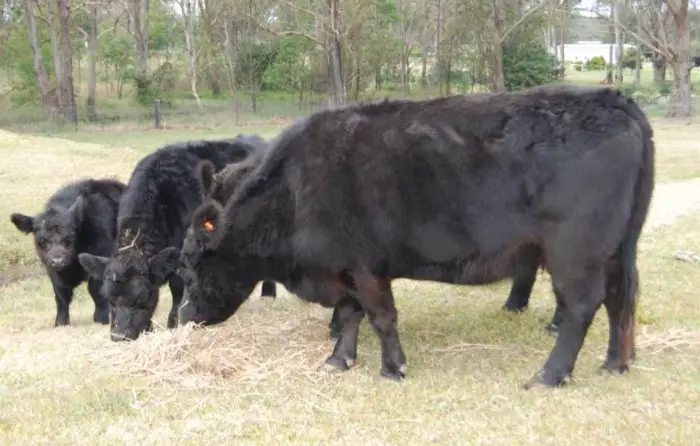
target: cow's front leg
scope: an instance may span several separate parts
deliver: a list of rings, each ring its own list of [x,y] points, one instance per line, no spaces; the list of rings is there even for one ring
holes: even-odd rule
[[[407,370],[405,353],[402,348],[397,330],[397,313],[389,279],[364,273],[351,273],[353,293],[364,309],[372,326],[380,341],[382,356],[381,376],[395,380],[404,378]]]

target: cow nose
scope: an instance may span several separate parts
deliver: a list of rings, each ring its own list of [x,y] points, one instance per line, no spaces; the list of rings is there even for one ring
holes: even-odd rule
[[[53,257],[49,259],[49,266],[54,267],[61,267],[64,265],[64,261],[62,257]]]
[[[111,331],[110,332],[110,337],[111,341],[116,342],[121,342],[129,340],[125,333],[121,333],[113,330]]]

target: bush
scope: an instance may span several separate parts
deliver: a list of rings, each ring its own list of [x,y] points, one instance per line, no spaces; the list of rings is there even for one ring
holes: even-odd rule
[[[635,69],[636,65],[636,54],[637,50],[634,48],[628,48],[624,53],[622,62],[623,68],[631,69]],[[644,66],[640,59],[640,69]]]
[[[671,91],[671,84],[669,81],[665,81],[657,84],[655,84],[657,91],[662,97],[666,97],[670,95]]]
[[[601,56],[596,56],[585,62],[585,66],[587,70],[604,70],[606,66],[606,64],[605,59]]]
[[[527,88],[552,82],[556,80],[560,72],[557,68],[557,61],[555,57],[548,52],[545,46],[538,42],[520,42],[513,41],[503,46],[503,70],[505,85],[509,91]]]
[[[580,72],[583,70],[583,63],[579,62],[577,62],[572,65],[575,71]]]

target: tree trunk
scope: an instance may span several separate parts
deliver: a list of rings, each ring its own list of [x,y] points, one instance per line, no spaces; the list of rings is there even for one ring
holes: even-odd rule
[[[93,3],[89,5],[89,20],[88,45],[88,67],[89,71],[88,76],[88,94],[86,103],[87,107],[88,121],[95,121],[97,117],[95,107],[96,85],[96,61],[97,39],[97,3]]]
[[[194,8],[192,4],[192,0],[181,0],[180,4],[184,25],[185,43],[187,55],[188,65],[190,73],[190,88],[193,96],[199,108],[202,109],[202,103],[197,91],[197,50],[195,42],[193,18]]]
[[[149,20],[150,0],[129,0],[129,6],[132,23],[132,31],[135,41],[135,47],[137,75],[135,80],[137,88],[137,93],[141,98],[146,94],[150,83],[148,70],[149,54]]]
[[[653,75],[653,79],[654,83],[660,83],[665,81],[666,77],[666,73],[667,63],[664,57],[655,53],[652,57]]]
[[[427,80],[427,57],[428,51],[427,53],[427,48],[423,48],[422,50],[421,59],[421,86],[422,88],[426,88],[428,83]]]
[[[329,77],[329,83],[328,102],[330,107],[341,105],[344,103],[344,99],[342,77],[340,30],[340,0],[326,0],[326,6],[328,7],[327,46],[327,62]]]
[[[640,82],[640,74],[642,62],[642,56],[641,47],[638,43],[637,45],[635,59],[634,82],[634,86],[639,86]]]
[[[51,11],[51,5],[49,4],[44,5],[43,11],[44,19],[49,29],[50,38],[55,82],[55,96],[58,108],[62,114],[64,109],[63,96],[61,89],[62,69],[61,58],[61,54],[59,42],[59,38],[53,18],[53,14]]]
[[[73,66],[70,36],[70,26],[69,21],[70,13],[68,3],[69,0],[57,0],[57,4],[59,13],[59,18],[61,38],[61,67],[62,77],[57,82],[62,100],[63,104],[63,117],[70,123],[77,124],[77,109],[75,101],[73,78]]]
[[[614,31],[615,40],[616,46],[616,76],[615,83],[618,88],[622,87],[623,79],[623,45],[621,37],[621,32],[619,20],[619,7],[615,2],[611,2],[611,8],[613,9]]]
[[[213,53],[212,49],[217,43],[213,28],[215,19],[211,9],[211,3],[207,0],[198,0],[200,15],[207,40],[205,47],[205,59],[207,64],[206,75],[207,82],[211,91],[213,96],[219,96],[221,93],[220,71],[218,60],[215,64],[216,57]]]
[[[444,14],[445,0],[438,0],[437,23],[435,42],[437,78],[440,95],[443,95],[444,79],[443,47],[442,42],[443,38]]]
[[[565,58],[565,49],[567,24],[568,10],[566,6],[566,1],[563,6],[564,11],[561,14],[560,39],[560,51],[561,59],[560,59],[562,66],[565,66],[566,59]]]
[[[491,22],[492,40],[492,55],[493,59],[492,87],[494,92],[506,92],[503,70],[503,50],[502,46],[503,26],[503,0],[492,0]]]
[[[33,66],[40,92],[42,104],[47,112],[56,106],[55,101],[51,94],[51,87],[47,73],[44,64],[43,55],[41,49],[41,45],[38,37],[35,18],[35,5],[34,0],[27,0],[23,1],[25,12],[32,50],[32,54]]]
[[[683,2],[678,2],[673,9],[674,19],[676,26],[674,47],[676,56],[671,62],[673,73],[673,89],[669,101],[666,117],[690,118],[693,114],[693,106],[691,93],[690,72],[690,30],[687,21],[687,17],[688,1]]]

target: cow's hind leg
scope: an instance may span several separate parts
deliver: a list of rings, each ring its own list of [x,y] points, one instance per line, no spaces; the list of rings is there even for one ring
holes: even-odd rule
[[[379,277],[365,273],[352,273],[346,280],[348,288],[354,290],[354,296],[362,306],[372,326],[380,341],[382,356],[381,376],[395,380],[399,380],[405,376],[406,370],[406,359],[405,354],[401,346],[397,330],[397,314],[389,278]]]
[[[563,301],[562,294],[553,285],[553,292],[555,296],[556,303],[556,307],[553,315],[551,320],[549,324],[545,326],[545,330],[546,330],[551,334],[555,335],[558,331],[563,318],[563,308],[562,310]]]
[[[503,307],[506,311],[516,312],[523,311],[527,308],[531,294],[532,289],[536,280],[536,275],[539,265],[536,258],[521,261],[516,264],[510,293]]]
[[[630,320],[624,320],[625,310],[625,303],[624,296],[620,289],[622,277],[619,265],[616,261],[608,273],[606,285],[606,294],[604,302],[609,321],[609,340],[606,360],[602,368],[611,372],[624,373],[628,371],[630,362],[634,360],[636,356],[634,338],[634,308],[628,309],[627,314],[631,314]],[[636,271],[631,279],[632,293],[636,293],[637,282]]]
[[[337,339],[332,355],[327,359],[326,364],[335,369],[343,371],[347,370],[355,364],[357,356],[357,343],[360,323],[365,314],[363,309],[359,302],[350,296],[341,299],[336,305],[333,314],[333,316],[338,328]]]
[[[543,368],[525,385],[526,389],[538,386],[554,387],[564,383],[572,374],[577,357],[591,323],[598,309],[604,300],[605,290],[605,282],[603,266],[584,268],[583,263],[581,268],[573,270],[566,268],[569,274],[563,275],[552,274],[553,281],[560,292],[562,308],[562,318],[555,344]]]

